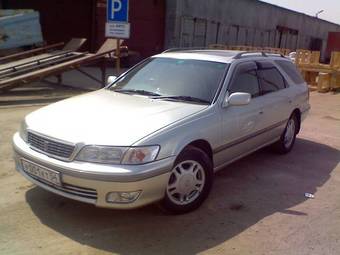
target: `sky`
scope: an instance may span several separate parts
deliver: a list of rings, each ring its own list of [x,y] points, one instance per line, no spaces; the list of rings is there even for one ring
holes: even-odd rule
[[[261,0],[261,1],[269,3],[283,7],[289,9],[307,14],[313,16],[320,10],[324,10],[324,13],[319,14],[319,18],[335,23],[340,24],[340,0]]]

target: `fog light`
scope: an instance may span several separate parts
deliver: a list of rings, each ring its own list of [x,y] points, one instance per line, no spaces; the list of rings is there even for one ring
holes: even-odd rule
[[[109,203],[120,203],[124,204],[131,203],[137,200],[139,196],[141,193],[141,191],[136,191],[132,192],[111,192],[106,195],[106,201]]]

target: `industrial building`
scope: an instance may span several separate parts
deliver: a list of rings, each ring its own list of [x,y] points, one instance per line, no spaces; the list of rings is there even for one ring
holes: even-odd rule
[[[264,47],[318,50],[325,54],[329,32],[340,32],[340,25],[256,0],[130,0],[131,38],[123,43],[132,50],[140,53],[141,58],[151,55],[171,47],[201,47],[213,44],[242,45]],[[23,8],[30,8],[40,11],[44,38],[49,44],[61,41],[67,41],[73,37],[84,37],[88,39],[87,48],[93,51],[106,39],[104,34],[106,18],[106,0],[27,0],[23,1],[17,0],[2,0],[2,8],[18,9]]]
[[[305,49],[325,51],[327,46],[328,32],[333,32],[340,31],[340,25],[335,24],[310,16],[256,0],[173,0],[167,2],[167,18],[166,41],[166,47],[170,47],[179,46],[183,47],[194,46],[203,46],[216,43],[220,44],[235,45],[245,45],[261,47],[286,48],[294,50],[298,48]]]

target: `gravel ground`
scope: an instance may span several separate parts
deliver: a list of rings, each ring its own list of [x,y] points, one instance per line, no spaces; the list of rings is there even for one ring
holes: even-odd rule
[[[245,254],[336,255],[340,254],[340,100],[340,95],[311,93],[312,110],[299,135],[294,149],[289,155],[279,156],[266,149],[257,152],[229,166],[224,170],[218,173],[210,196],[200,209],[189,214],[178,216],[168,216],[161,213],[155,205],[131,211],[122,211],[102,209],[57,196],[32,185],[15,171],[12,157],[11,138],[23,117],[38,107],[12,107],[0,110],[0,254],[184,254]],[[315,199],[305,199],[304,192],[314,193]]]

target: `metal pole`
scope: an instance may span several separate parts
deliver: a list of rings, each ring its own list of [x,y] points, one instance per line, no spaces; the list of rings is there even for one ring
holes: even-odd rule
[[[120,39],[117,39],[117,55],[116,66],[117,76],[119,76],[120,72]]]

